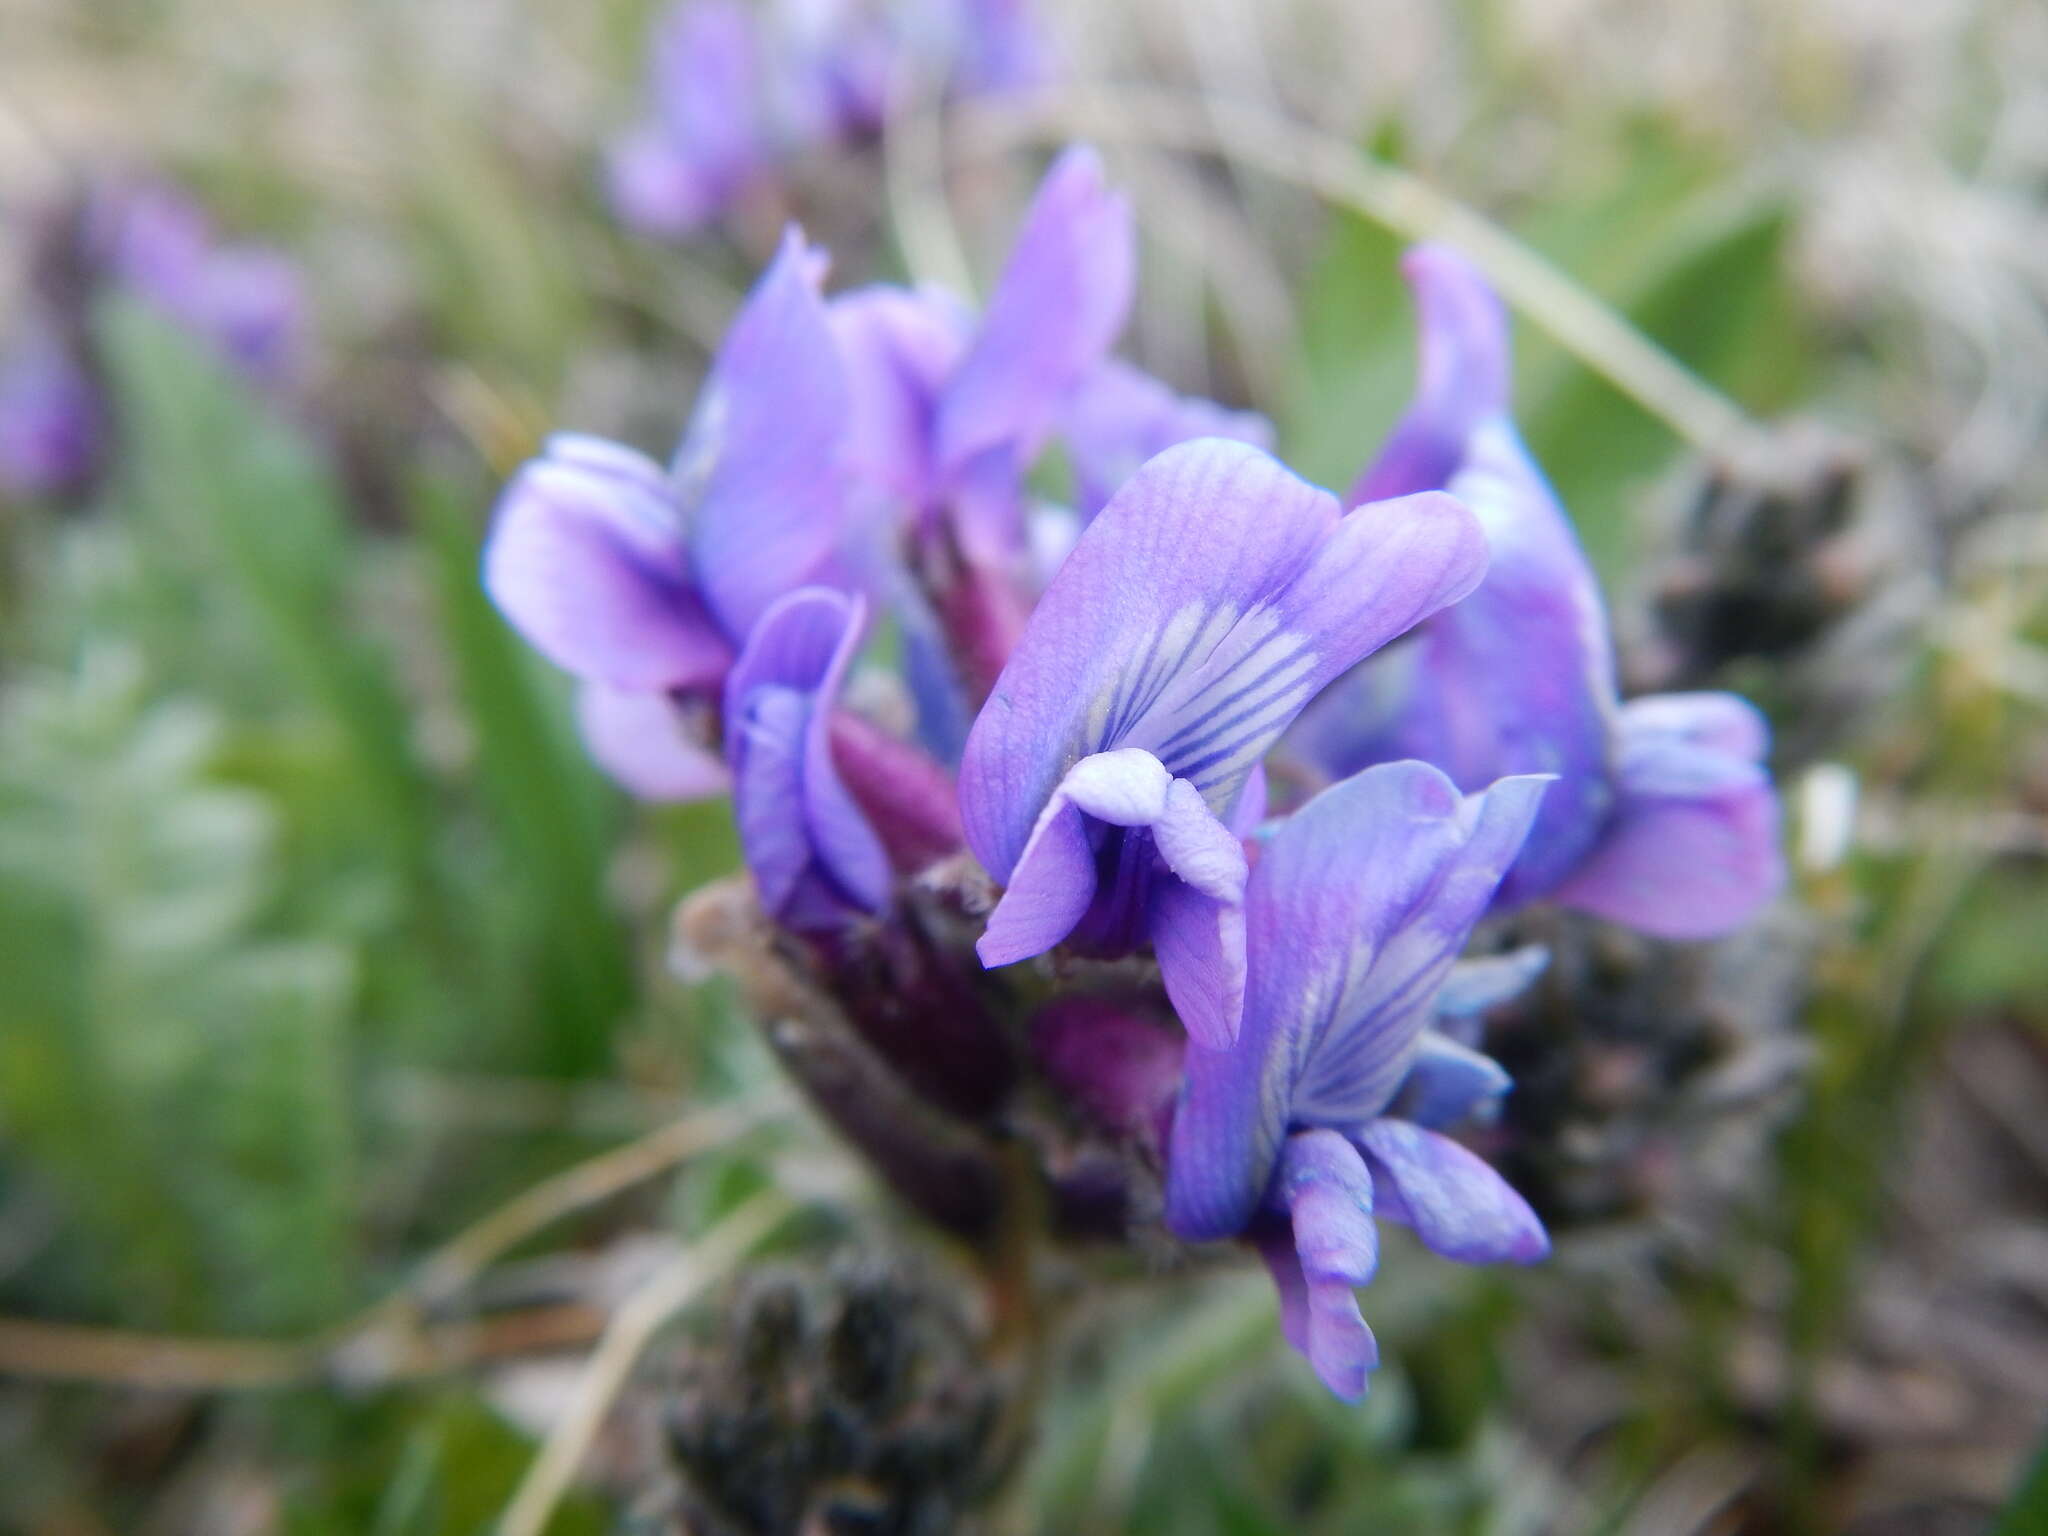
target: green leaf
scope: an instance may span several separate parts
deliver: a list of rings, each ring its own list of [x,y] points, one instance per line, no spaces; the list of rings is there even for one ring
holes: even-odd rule
[[[587,1073],[607,1061],[617,1026],[634,1002],[635,981],[627,927],[606,899],[606,874],[621,822],[618,797],[598,778],[567,720],[559,678],[542,676],[540,665],[485,598],[478,576],[479,534],[464,498],[445,483],[425,482],[414,497],[444,640],[457,672],[460,699],[475,739],[472,771],[499,841],[522,948],[531,958],[522,989],[545,1045],[541,1065],[559,1074]]]

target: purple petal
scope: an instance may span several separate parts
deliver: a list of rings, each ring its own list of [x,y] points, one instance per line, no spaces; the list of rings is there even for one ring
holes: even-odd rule
[[[1766,772],[1756,761],[1766,747],[1765,726],[1752,707],[1730,695],[1666,695],[1632,702],[1622,710],[1618,806],[1595,847],[1552,895],[1557,902],[1663,938],[1704,940],[1741,927],[1784,886],[1777,797]]]
[[[1242,906],[1236,901],[1222,900],[1176,880],[1158,880],[1152,887],[1147,924],[1159,963],[1162,983],[1191,1039],[1213,1049],[1228,1046],[1236,1037],[1241,1024],[1246,976],[1245,927]]]
[[[1419,312],[1419,375],[1415,398],[1375,462],[1353,487],[1349,499],[1352,506],[1447,486],[1464,459],[1466,442],[1480,421],[1506,412],[1509,403],[1510,363],[1508,316],[1484,278],[1468,260],[1448,246],[1424,245],[1412,249],[1401,263]]]
[[[1079,761],[1066,775],[1038,817],[1022,856],[1010,867],[1006,889],[975,948],[986,966],[1006,965],[1050,949],[1071,933],[1094,901],[1097,886],[1096,851],[1089,820],[1120,827],[1148,826],[1165,815],[1170,780],[1155,758],[1138,750],[1097,754]]]
[[[1571,870],[1590,848],[1613,804],[1610,755],[1615,709],[1614,667],[1605,614],[1593,574],[1562,511],[1503,417],[1476,426],[1452,490],[1478,517],[1492,553],[1486,578],[1468,598],[1430,622],[1402,650],[1361,670],[1392,673],[1344,684],[1357,720],[1357,734],[1345,742],[1320,720],[1324,769],[1340,775],[1372,762],[1414,757],[1438,764],[1463,788],[1474,789],[1513,773],[1557,774],[1521,859],[1501,891],[1503,906],[1543,896]],[[1376,506],[1365,506],[1351,517],[1377,516]]]
[[[1287,1208],[1290,1220],[1284,1228],[1261,1221],[1252,1235],[1280,1291],[1283,1332],[1333,1393],[1350,1402],[1365,1395],[1369,1373],[1378,1363],[1377,1346],[1358,1309],[1354,1288],[1369,1281],[1377,1263],[1377,1236],[1372,1220],[1373,1184],[1359,1153],[1334,1132],[1317,1131],[1290,1138],[1275,1185],[1275,1203]]]
[[[657,239],[678,239],[693,235],[724,213],[740,186],[729,178],[711,175],[693,158],[679,151],[666,131],[650,126],[631,131],[612,143],[606,158],[606,189],[612,212],[630,230]]]
[[[1257,413],[1233,411],[1201,398],[1179,396],[1161,381],[1120,360],[1110,359],[1096,369],[1062,413],[1062,434],[1075,475],[1075,506],[1084,521],[1092,518],[1108,500],[1147,460],[1175,444],[1205,437],[1231,438],[1270,451],[1274,435],[1271,423]]]
[[[1337,521],[1334,500],[1247,445],[1209,439],[1169,449],[1146,465],[1089,527],[1041,599],[969,736],[962,766],[962,809],[971,847],[998,879],[1006,879],[1067,764],[1127,744],[1152,750],[1174,776],[1189,778],[1219,812],[1233,805],[1252,767],[1306,699],[1365,654],[1470,589],[1484,567],[1483,542],[1469,514],[1445,496],[1383,506],[1375,519]]]
[[[764,73],[758,9],[740,0],[686,0],[669,8],[656,26],[650,53],[650,89],[661,127],[678,152],[695,164],[706,181],[730,186],[767,156],[761,88]]]
[[[1020,471],[1035,457],[1065,400],[1104,359],[1124,325],[1130,307],[1135,267],[1135,236],[1128,200],[1108,190],[1098,154],[1078,145],[1056,159],[1036,195],[972,347],[946,392],[937,425],[941,465],[950,476],[992,450],[1006,449]]]
[[[1482,795],[1462,798],[1444,775],[1425,764],[1406,761],[1369,770],[1319,795],[1279,826],[1252,871],[1245,900],[1248,970],[1243,1029],[1230,1050],[1190,1047],[1187,1082],[1173,1132],[1167,1190],[1167,1223],[1185,1238],[1217,1237],[1241,1230],[1260,1199],[1289,1126],[1354,1126],[1381,1112],[1405,1075],[1443,979],[1525,834],[1543,788],[1541,780],[1508,780]]]
[[[92,477],[100,461],[105,423],[99,392],[73,352],[41,325],[26,329],[0,362],[0,488],[21,496],[59,495],[81,489]]]
[[[1454,964],[1435,1002],[1439,1019],[1470,1019],[1519,996],[1543,973],[1550,961],[1549,950],[1541,945],[1526,945],[1501,954],[1461,960]]]
[[[92,237],[114,281],[185,324],[194,324],[201,315],[204,275],[215,237],[204,211],[182,192],[155,182],[116,188],[100,196],[88,215],[94,227]]]
[[[888,902],[891,873],[885,850],[843,785],[832,758],[830,720],[834,700],[860,639],[865,606],[861,599],[821,588],[804,588],[781,599],[764,616],[727,678],[725,701],[727,751],[742,846],[766,909],[792,927],[822,927],[842,919],[848,910],[882,911]]]
[[[1406,1076],[1388,1113],[1430,1128],[1455,1125],[1472,1117],[1487,1118],[1512,1083],[1507,1073],[1493,1059],[1436,1030],[1423,1031]]]
[[[1273,1201],[1288,1211],[1305,1276],[1311,1281],[1336,1281],[1354,1287],[1369,1284],[1377,1270],[1378,1250],[1371,1176],[1358,1150],[1339,1132],[1320,1128],[1291,1135],[1285,1143],[1275,1178]]]
[[[844,550],[847,511],[842,460],[850,408],[848,382],[818,288],[823,267],[792,228],[775,260],[739,313],[713,365],[675,468],[688,514],[694,571],[713,613],[729,636],[745,638],[768,606],[787,593],[823,578]]]
[[[655,463],[622,447],[586,438],[551,439],[546,455],[527,464],[502,493],[483,555],[483,580],[494,602],[525,638],[552,661],[578,677],[622,691],[656,692],[715,683],[723,675],[732,655],[690,582],[678,509],[669,482]]]
[[[905,508],[918,512],[934,502],[938,492],[933,432],[939,395],[959,360],[971,330],[971,317],[951,296],[876,285],[839,295],[828,306],[829,318],[845,364],[852,403],[848,459],[849,470]]]
[[[647,801],[679,803],[724,794],[730,782],[724,761],[705,744],[691,714],[665,694],[620,691],[588,683],[578,691],[576,711],[579,729],[592,759],[630,794]]]
[[[1191,1038],[1209,1047],[1227,1046],[1237,1035],[1242,1012],[1246,969],[1242,903],[1248,869],[1241,841],[1213,814],[1190,782],[1177,779],[1169,786],[1162,814],[1151,826],[1156,848],[1175,879],[1155,882],[1148,927],[1157,953],[1165,988]]]
[[[1511,1262],[1532,1263],[1548,1255],[1550,1244],[1541,1222],[1525,1202],[1484,1160],[1450,1139],[1404,1121],[1382,1118],[1360,1129],[1355,1136],[1373,1173],[1382,1213],[1411,1225],[1425,1246],[1445,1257],[1465,1263]]]
[[[205,335],[218,351],[254,382],[272,388],[288,387],[303,371],[307,359],[310,331],[306,296],[298,268],[280,253],[258,246],[225,246],[212,253],[203,276],[201,297]]]
[[[955,77],[956,88],[967,93],[995,93],[1028,88],[1048,83],[1054,74],[1050,53],[1028,0],[954,0],[958,10],[961,33]]]

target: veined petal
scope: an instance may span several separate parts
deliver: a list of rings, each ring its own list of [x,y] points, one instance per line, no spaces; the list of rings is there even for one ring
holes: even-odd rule
[[[1594,848],[1552,895],[1560,903],[1666,939],[1700,939],[1720,936],[1743,925],[1782,888],[1785,877],[1776,793],[1759,759],[1768,744],[1761,715],[1732,695],[1666,695],[1631,702],[1622,712],[1618,806]]]
[[[819,580],[843,549],[848,511],[843,461],[851,406],[846,374],[819,290],[823,264],[792,227],[772,264],[742,308],[716,357],[675,467],[687,515],[693,568],[712,612],[727,634],[742,642],[771,603],[799,587]]]
[[[1271,423],[1255,412],[1234,411],[1198,397],[1182,396],[1140,369],[1112,357],[1094,371],[1063,411],[1061,432],[1075,475],[1075,508],[1084,522],[1090,519],[1143,464],[1172,445],[1204,437],[1226,437],[1270,451],[1274,435]]]
[[[1504,1262],[1532,1263],[1548,1255],[1550,1244],[1542,1224],[1524,1200],[1484,1160],[1452,1140],[1404,1121],[1383,1117],[1358,1130],[1355,1137],[1372,1171],[1382,1213],[1411,1225],[1424,1245],[1444,1257],[1467,1263]]]
[[[1447,496],[1387,505],[1373,521],[1337,523],[1335,501],[1254,448],[1216,438],[1170,448],[1139,471],[1083,535],[1040,601],[969,736],[962,767],[962,807],[970,845],[997,878],[1006,880],[1040,811],[1069,764],[1097,752],[1129,745],[1147,748],[1176,776],[1188,778],[1219,813],[1232,807],[1250,770],[1308,697],[1370,650],[1469,590],[1484,567],[1483,541],[1469,515]]]
[[[1020,472],[1035,457],[1066,399],[1107,355],[1129,314],[1135,271],[1135,235],[1128,200],[1108,189],[1100,159],[1093,149],[1075,145],[1056,160],[1034,198],[976,338],[945,394],[938,421],[939,458],[949,476],[992,449],[1006,449]]]
[[[1480,421],[1507,411],[1511,383],[1508,314],[1486,281],[1465,257],[1446,245],[1425,245],[1411,249],[1401,263],[1418,311],[1420,360],[1415,398],[1379,455],[1351,490],[1351,505],[1445,487],[1463,460],[1467,439]]]
[[[1243,1024],[1236,1044],[1225,1051],[1192,1046],[1168,1164],[1166,1219],[1185,1238],[1214,1237],[1241,1230],[1262,1198],[1286,1133],[1307,1125],[1349,1127],[1382,1112],[1408,1069],[1440,985],[1526,831],[1543,788],[1541,780],[1508,780],[1479,796],[1463,797],[1443,774],[1425,764],[1406,761],[1369,770],[1317,796],[1280,826],[1251,872],[1245,902],[1248,972]]]
[[[887,905],[891,873],[886,851],[839,778],[831,750],[830,712],[861,635],[865,605],[859,598],[821,588],[804,588],[781,599],[764,616],[728,677],[725,698],[727,749],[742,845],[767,911],[793,926],[825,926],[851,910],[880,911]]]
[[[640,799],[658,802],[683,802],[724,794],[730,784],[726,765],[692,727],[690,715],[666,694],[620,691],[588,683],[578,691],[576,710],[580,733],[593,760],[622,787]]]
[[[534,647],[568,672],[618,690],[650,693],[717,682],[732,656],[690,581],[679,511],[667,479],[655,463],[619,445],[573,436],[550,440],[545,456],[525,465],[501,496],[483,555],[483,582],[497,606]]]

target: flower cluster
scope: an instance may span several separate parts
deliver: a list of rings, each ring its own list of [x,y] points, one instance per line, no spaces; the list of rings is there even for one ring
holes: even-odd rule
[[[0,490],[23,496],[73,495],[93,483],[103,466],[110,423],[92,343],[89,307],[103,291],[132,295],[172,320],[266,391],[287,389],[303,372],[308,343],[306,304],[298,272],[282,254],[264,246],[219,241],[202,211],[181,193],[158,183],[100,187],[70,214],[46,254],[45,269],[0,364]]]
[[[485,556],[486,585],[515,626],[581,682],[581,720],[596,759],[633,791],[658,799],[730,793],[758,905],[921,1097],[970,1117],[1000,1115],[1010,1079],[998,1069],[1021,1038],[1071,1110],[1148,1148],[1167,1229],[1185,1242],[1249,1241],[1274,1271],[1287,1335],[1340,1396],[1362,1394],[1376,1351],[1353,1294],[1375,1271],[1381,1217],[1460,1262],[1532,1261],[1549,1243],[1532,1209],[1450,1131],[1490,1112],[1509,1080],[1476,1046],[1476,1016],[1532,979],[1541,952],[1460,959],[1482,916],[1536,901],[1560,902],[1657,935],[1702,937],[1734,930],[1773,895],[1781,877],[1761,718],[1727,694],[1618,700],[1606,618],[1586,560],[1509,420],[1506,315],[1457,254],[1427,247],[1408,259],[1423,325],[1416,403],[1345,502],[1272,458],[1264,421],[1176,393],[1110,354],[1132,298],[1132,217],[1088,149],[1073,149],[1048,172],[984,313],[942,293],[875,286],[825,298],[823,258],[793,231],[731,328],[671,466],[606,441],[560,437],[505,490]],[[1027,481],[1056,440],[1072,472],[1068,505],[1039,502]],[[928,916],[936,892],[967,926],[958,942]]]
[[[660,16],[651,38],[648,83],[651,112],[613,145],[609,165],[610,196],[619,219],[638,232],[658,238],[684,238],[715,222],[797,155],[829,145],[856,142],[879,131],[895,93],[921,87],[965,94],[994,92],[1038,83],[1047,73],[1045,48],[1025,0],[774,0],[764,7],[745,0],[679,0]]]

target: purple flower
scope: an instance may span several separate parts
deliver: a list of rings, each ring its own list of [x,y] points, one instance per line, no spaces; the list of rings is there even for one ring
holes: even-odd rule
[[[105,414],[99,391],[77,355],[44,324],[31,324],[0,361],[0,489],[17,496],[55,496],[76,493],[90,482],[104,450]]]
[[[1021,477],[1037,457],[1070,398],[1106,359],[1129,314],[1135,279],[1135,235],[1128,199],[1108,189],[1100,158],[1092,148],[1078,145],[1063,152],[1047,173],[1029,210],[976,333],[932,407],[935,477],[950,501],[953,529],[970,560],[998,562],[1019,558],[1025,545]]]
[[[1248,962],[1243,1030],[1228,1048],[1191,1042],[1168,1155],[1167,1223],[1182,1238],[1201,1241],[1246,1235],[1260,1248],[1281,1293],[1285,1333],[1337,1395],[1362,1396],[1377,1350],[1351,1292],[1371,1279],[1377,1263],[1376,1215],[1408,1224],[1432,1251],[1463,1262],[1533,1261],[1547,1252],[1547,1238],[1530,1208],[1478,1157],[1435,1131],[1499,1097],[1507,1078],[1493,1062],[1430,1029],[1451,966],[1530,829],[1547,782],[1536,776],[1510,778],[1469,797],[1433,766],[1405,761],[1372,768],[1325,791],[1279,826],[1254,868],[1243,900]]]
[[[167,186],[144,183],[96,188],[67,224],[56,292],[38,296],[0,363],[0,487],[21,495],[76,495],[90,488],[112,445],[109,405],[102,395],[85,307],[109,289],[129,295],[182,329],[260,389],[282,395],[295,385],[305,370],[311,335],[304,290],[297,268],[278,252],[259,245],[220,242],[200,206]]]
[[[1559,504],[1523,448],[1508,415],[1509,352],[1506,313],[1475,269],[1447,248],[1421,247],[1404,263],[1421,316],[1421,368],[1416,399],[1353,492],[1354,501],[1446,487],[1477,513],[1493,552],[1487,578],[1474,594],[1317,701],[1290,744],[1336,778],[1370,763],[1414,757],[1436,764],[1467,790],[1517,772],[1557,775],[1522,855],[1501,886],[1501,906],[1550,898],[1667,938],[1707,937],[1742,925],[1782,884],[1775,797],[1765,768],[1766,728],[1751,706],[1729,694],[1619,704],[1609,627],[1594,575]]]
[[[303,284],[297,268],[277,251],[257,244],[219,242],[203,210],[180,192],[159,184],[142,184],[105,195],[92,217],[98,259],[108,280],[139,297],[195,335],[257,385],[272,388],[288,387],[304,370],[310,330]]]
[[[1114,954],[1152,938],[1173,1004],[1196,1039],[1219,1045],[1234,1036],[1242,1003],[1245,792],[1263,755],[1313,694],[1364,656],[1471,590],[1485,570],[1485,545],[1472,516],[1448,496],[1427,492],[1340,518],[1336,501],[1249,445],[1212,438],[1172,448],[1139,470],[1088,528],[1042,597],[968,739],[961,770],[961,802],[968,843],[1006,890],[978,947],[986,965],[1010,964],[1067,940]]]
[[[559,436],[514,478],[501,498],[484,556],[484,582],[498,606],[532,644],[591,691],[579,711],[596,757],[630,789],[654,798],[694,797],[720,783],[714,760],[679,729],[674,710],[716,692],[736,652],[775,600],[806,584],[850,584],[840,440],[849,399],[819,289],[820,262],[793,231],[738,317],[714,363],[672,471],[622,445],[586,436]]]
[[[735,816],[744,853],[766,912],[797,932],[838,929],[851,915],[880,913],[888,903],[892,874],[885,848],[841,780],[833,758],[831,721],[841,683],[861,637],[866,607],[860,598],[819,587],[805,587],[776,601],[755,627],[725,683],[724,719]]]
[[[612,149],[609,172],[613,208],[630,228],[657,237],[686,237],[719,217],[767,170],[774,151],[767,118],[765,44],[758,10],[742,0],[685,0],[667,10],[656,25],[649,64],[649,90],[656,109],[653,118],[627,133]]]
[[[882,128],[892,99],[915,77],[932,88],[959,93],[990,92],[1039,83],[1049,74],[1043,41],[1023,0],[780,0],[762,7],[735,0],[682,0],[664,12],[654,33],[648,84],[654,112],[614,144],[608,166],[612,205],[629,228],[660,238],[686,238],[716,221],[793,157],[822,146],[870,137]]]

